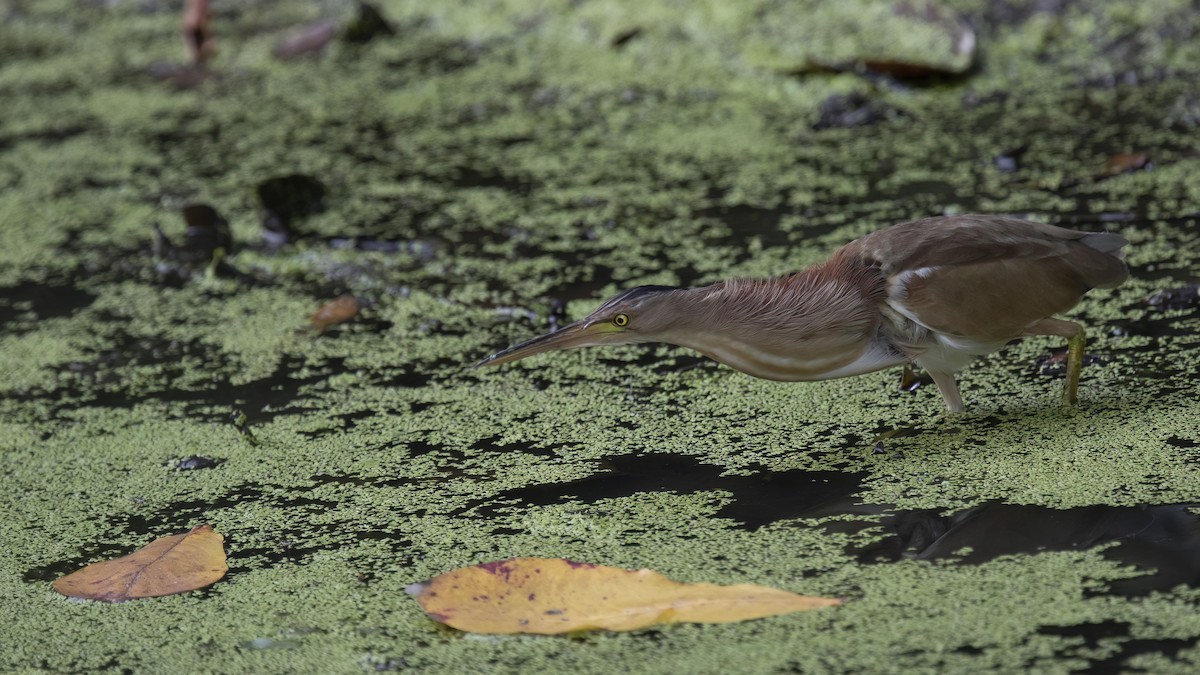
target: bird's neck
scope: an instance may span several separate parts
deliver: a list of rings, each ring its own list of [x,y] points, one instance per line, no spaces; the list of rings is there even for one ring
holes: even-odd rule
[[[677,300],[685,310],[680,321],[662,334],[665,340],[700,352],[724,364],[757,377],[778,380],[815,380],[869,372],[904,361],[875,342],[880,319],[878,304],[883,282],[873,270],[860,269],[836,256],[829,262],[789,276],[767,279],[739,279],[679,292]]]

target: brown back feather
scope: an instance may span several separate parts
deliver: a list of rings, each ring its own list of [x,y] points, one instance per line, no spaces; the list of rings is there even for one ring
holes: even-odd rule
[[[1028,324],[1069,309],[1091,288],[1114,288],[1129,276],[1122,249],[1127,242],[1116,233],[1089,233],[999,216],[957,216],[909,221],[874,233],[845,246],[840,253],[880,269],[891,280],[890,300],[903,305],[925,325],[940,332],[983,340],[1005,340],[1017,336]]]

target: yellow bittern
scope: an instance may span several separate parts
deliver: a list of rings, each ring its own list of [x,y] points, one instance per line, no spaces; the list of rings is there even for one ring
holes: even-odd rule
[[[977,356],[997,351],[1017,337],[1039,335],[1069,338],[1068,367],[1062,402],[1074,405],[1084,353],[1084,331],[1079,324],[1051,317],[1072,308],[1091,288],[1115,289],[1129,277],[1122,249],[1128,242],[1118,234],[1081,232],[1002,216],[965,215],[912,220],[869,234],[842,247],[825,262],[793,274],[770,279],[736,279],[696,288],[640,286],[616,295],[580,321],[492,355],[478,365],[498,365],[547,351],[598,345],[663,342],[690,348],[719,362],[756,377],[784,381],[810,381],[857,375],[911,362],[927,370],[938,387],[950,412],[964,409],[955,374]]]

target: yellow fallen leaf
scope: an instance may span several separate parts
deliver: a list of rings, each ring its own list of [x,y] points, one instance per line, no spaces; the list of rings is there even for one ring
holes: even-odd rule
[[[222,535],[214,531],[210,525],[203,524],[186,533],[159,538],[143,548],[123,557],[92,564],[56,580],[52,585],[56,591],[66,596],[110,602],[183,593],[210,585],[224,576],[227,568]]]
[[[431,619],[461,630],[482,633],[520,633],[553,634],[593,629],[627,631],[655,624],[680,622],[723,623],[753,619],[841,604],[839,599],[802,596],[781,590],[748,584],[721,586],[707,583],[684,584],[647,569],[629,570],[550,558],[517,558],[454,570],[407,588]]]

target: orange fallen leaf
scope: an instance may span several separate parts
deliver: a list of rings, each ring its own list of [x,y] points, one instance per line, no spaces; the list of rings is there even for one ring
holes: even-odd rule
[[[1149,167],[1150,157],[1147,153],[1119,153],[1107,158],[1104,166],[1096,175],[1097,179],[1111,177]]]
[[[352,294],[345,294],[321,306],[310,318],[310,323],[318,332],[322,332],[332,326],[352,319],[360,312],[360,302]]]
[[[227,571],[226,558],[222,544],[223,536],[204,523],[186,533],[158,538],[145,547],[126,556],[92,564],[56,580],[52,585],[57,592],[70,597],[113,602],[183,593],[210,585],[223,577]]]
[[[539,558],[516,558],[454,570],[406,588],[432,619],[461,630],[480,633],[519,633],[554,634],[594,629],[628,631],[655,624],[680,622],[723,623],[753,619],[841,604],[839,599],[802,596],[781,590],[748,584],[721,586],[707,583],[684,584],[647,569],[629,570],[559,559]]]

